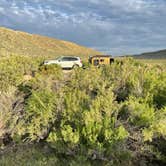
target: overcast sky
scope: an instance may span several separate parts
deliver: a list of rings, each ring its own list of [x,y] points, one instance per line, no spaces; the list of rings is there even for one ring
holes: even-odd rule
[[[31,33],[39,34],[61,39],[70,41],[102,51],[114,55],[131,54],[135,54],[143,52],[164,49],[166,48],[166,0],[0,0],[0,26],[3,26],[17,30],[25,31]]]

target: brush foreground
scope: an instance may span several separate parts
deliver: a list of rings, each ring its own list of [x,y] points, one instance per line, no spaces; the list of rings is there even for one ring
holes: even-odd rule
[[[85,69],[78,68],[69,72],[63,72],[57,65],[40,66],[43,59],[39,58],[33,59],[31,57],[19,56],[10,56],[10,58],[2,58],[0,62],[0,142],[1,149],[0,165],[74,165],[95,165],[99,162],[99,165],[148,166],[156,165],[157,166],[166,165],[166,71],[165,64],[148,64],[136,61],[132,59],[123,59],[123,63],[115,62],[111,65],[98,68],[90,66]]]

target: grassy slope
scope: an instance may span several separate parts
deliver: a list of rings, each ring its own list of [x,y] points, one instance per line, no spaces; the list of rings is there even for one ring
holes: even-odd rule
[[[139,55],[135,55],[134,58],[143,59],[166,59],[166,50],[161,50],[159,51],[151,52],[143,53]]]
[[[43,36],[29,34],[24,32],[16,31],[9,29],[1,27],[0,28],[0,56],[6,56],[11,54],[15,54],[33,56],[51,57],[61,55],[78,55],[82,57],[86,57],[90,55],[93,55],[98,54],[100,53],[96,51],[82,46],[77,45],[77,44],[61,40],[59,40]]]

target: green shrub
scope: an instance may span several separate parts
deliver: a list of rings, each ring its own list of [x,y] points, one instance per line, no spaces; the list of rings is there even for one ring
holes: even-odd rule
[[[59,121],[59,128],[57,125],[54,129],[49,135],[48,140],[54,146],[60,150],[59,145],[60,144],[63,152],[64,151],[69,149],[73,149],[73,151],[77,151],[82,149],[82,147],[93,150],[88,153],[82,151],[83,155],[87,155],[87,156],[91,155],[95,150],[97,154],[103,155],[105,154],[112,155],[108,152],[112,152],[113,156],[113,147],[118,145],[118,143],[125,141],[128,135],[128,133],[122,124],[118,124],[117,119],[117,105],[115,101],[112,89],[107,89],[107,91],[102,91],[97,95],[95,99],[91,100],[91,96],[84,91],[81,91],[78,87],[74,91],[73,88],[66,88],[64,96],[64,108],[61,117],[61,121]]]
[[[166,74],[164,73],[160,75],[159,75],[155,85],[154,88],[154,103],[159,109],[166,106]]]
[[[165,113],[166,99],[166,88],[165,84],[166,80],[165,70],[164,66],[146,65],[136,62],[132,59],[123,59],[123,63],[116,62],[108,66],[104,66],[99,68],[90,66],[86,69],[79,68],[68,73],[63,73],[60,67],[55,65],[39,66],[41,59],[37,59],[33,62],[31,58],[18,56],[20,57],[11,57],[11,60],[6,58],[0,62],[0,94],[5,96],[0,96],[2,108],[1,117],[0,140],[3,134],[8,132],[15,143],[19,143],[23,141],[34,142],[42,141],[47,142],[60,154],[79,156],[84,156],[84,160],[89,159],[97,159],[107,161],[113,165],[118,165],[126,163],[131,163],[139,161],[139,159],[151,161],[158,159],[157,154],[161,153],[162,159],[165,153],[154,142],[164,145],[166,133],[165,123],[166,117]],[[23,76],[29,74],[33,77],[29,80],[25,80]],[[13,87],[16,93],[10,96]],[[21,99],[16,98],[17,94]]]
[[[0,91],[6,91],[6,93],[11,86],[15,87],[17,86],[24,81],[24,75],[31,75],[36,71],[37,71],[39,63],[40,63],[40,59],[38,59],[34,60],[33,58],[22,56],[14,56],[14,55],[9,58],[5,58],[1,59],[0,64]]]
[[[135,98],[131,97],[127,103],[128,110],[130,115],[129,116],[130,121],[135,125],[139,126],[144,127],[148,126],[153,123],[155,116],[155,111],[152,105],[151,107],[148,103],[147,104],[145,99],[143,99]]]
[[[46,90],[41,90],[43,91],[33,91],[31,95],[26,102],[25,111],[24,116],[20,121],[15,134],[17,135],[17,134],[21,136],[27,135],[25,139],[32,140],[32,141],[35,140],[37,141],[46,137],[50,129],[50,128],[56,119],[56,109],[55,111],[56,105],[56,98],[55,94],[51,92]]]
[[[163,137],[166,141],[166,107],[160,110],[156,111],[155,115],[155,119],[154,120],[149,127],[150,128],[145,128],[143,131],[143,133],[145,141],[150,140],[148,141],[152,141],[154,138],[159,137]]]
[[[45,75],[57,75],[57,72],[59,74],[58,77],[62,76],[60,74],[62,70],[61,67],[55,64],[51,64],[49,65],[43,65],[39,67],[39,73]]]

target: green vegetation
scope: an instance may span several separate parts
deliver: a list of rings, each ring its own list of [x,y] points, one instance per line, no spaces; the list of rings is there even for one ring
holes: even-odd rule
[[[41,66],[42,58],[33,59],[29,57],[19,56],[12,56],[9,58],[3,58],[0,63],[0,147],[5,150],[1,150],[0,165],[17,165],[18,160],[21,166],[26,164],[45,165],[96,165],[97,162],[101,165],[148,165],[166,165],[166,93],[166,69],[164,65],[147,64],[141,63],[132,59],[123,59],[122,63],[115,62],[109,66],[104,66],[99,68],[90,66],[86,69],[79,68],[65,73],[57,65]],[[23,144],[28,144],[31,150],[20,148]],[[16,145],[17,149],[13,148],[13,151],[7,148],[11,144]],[[28,74],[29,79],[25,78]],[[45,145],[40,146],[41,142]]]

